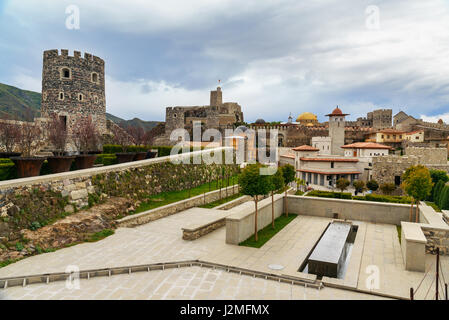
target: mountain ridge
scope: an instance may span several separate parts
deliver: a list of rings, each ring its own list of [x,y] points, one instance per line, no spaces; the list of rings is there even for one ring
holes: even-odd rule
[[[41,103],[41,93],[22,89],[12,86],[6,84],[0,83],[0,119],[13,119],[25,121],[29,121],[36,117],[40,117]],[[126,120],[106,112],[106,118],[111,121],[125,128],[130,127],[140,127],[147,131],[152,129],[158,125],[162,121],[150,121],[142,120],[138,118],[134,118],[130,120]]]

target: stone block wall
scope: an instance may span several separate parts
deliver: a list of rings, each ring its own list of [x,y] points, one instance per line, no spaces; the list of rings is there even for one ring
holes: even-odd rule
[[[441,255],[449,255],[449,230],[427,228],[423,228],[423,233],[427,240],[426,249],[426,253],[436,254],[436,249],[439,248]]]
[[[408,156],[414,156],[419,157],[419,161],[421,164],[432,165],[443,165],[447,164],[448,160],[448,152],[447,148],[436,148],[414,147],[409,147],[405,149],[405,154]]]

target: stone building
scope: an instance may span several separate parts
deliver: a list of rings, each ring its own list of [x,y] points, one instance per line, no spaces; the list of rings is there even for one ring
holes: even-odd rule
[[[42,87],[42,103],[41,116],[45,118],[49,118],[53,115],[57,115],[64,120],[70,133],[74,123],[80,118],[89,116],[96,125],[100,134],[106,133],[106,111],[105,88],[105,62],[100,58],[86,52],[82,58],[80,51],[74,51],[74,56],[69,56],[68,51],[63,49],[60,53],[56,50],[52,50],[44,51],[43,58]]]
[[[405,156],[394,155],[382,156],[373,158],[372,179],[376,180],[379,184],[389,183],[393,183],[398,187],[400,186],[403,173],[411,166],[420,164],[430,168],[428,169],[442,170],[449,172],[449,167],[447,159],[447,148],[423,148],[410,147],[405,150]]]

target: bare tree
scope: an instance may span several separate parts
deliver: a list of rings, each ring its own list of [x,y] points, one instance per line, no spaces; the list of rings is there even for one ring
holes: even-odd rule
[[[20,125],[20,132],[18,136],[18,148],[22,153],[22,157],[31,157],[34,148],[38,147],[41,133],[41,130],[38,125],[33,123],[25,122]]]
[[[1,122],[0,125],[0,144],[4,146],[6,152],[10,153],[14,151],[14,148],[19,140],[20,133],[20,129],[19,125],[11,123],[12,122]]]
[[[66,125],[65,121],[55,114],[51,118],[47,125],[48,139],[53,145],[58,156],[62,156],[64,152],[68,136]]]
[[[136,145],[144,145],[146,141],[146,136],[145,138],[146,133],[144,129],[141,127],[128,127],[126,130],[127,133],[131,136],[133,140]]]
[[[86,117],[84,118],[79,118],[75,123],[73,129],[73,140],[76,147],[81,154],[86,154],[90,151],[96,151],[98,148],[99,140],[100,140],[98,132],[93,122],[92,121],[91,117]]]
[[[114,137],[113,138],[114,143],[121,146],[123,152],[127,152],[127,146],[131,144],[132,143],[130,135],[123,129],[117,125],[113,125],[111,128]]]

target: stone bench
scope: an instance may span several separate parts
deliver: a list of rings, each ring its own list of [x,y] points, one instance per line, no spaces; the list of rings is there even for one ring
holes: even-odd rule
[[[183,233],[182,238],[184,240],[195,240],[221,227],[225,226],[226,222],[226,217],[231,213],[225,210],[221,210],[198,208],[193,208],[189,210],[199,210],[204,211],[204,217],[201,221],[197,222],[193,222],[182,228]]]

